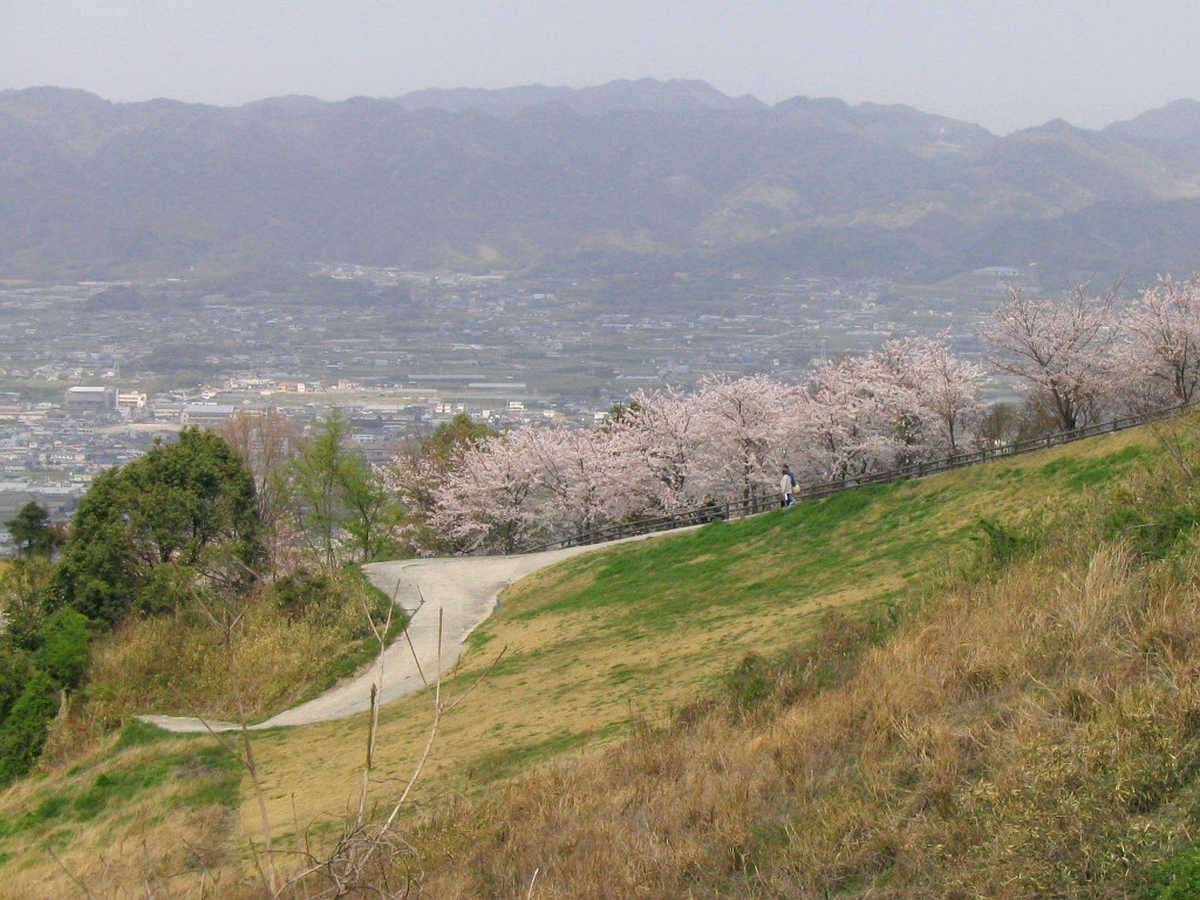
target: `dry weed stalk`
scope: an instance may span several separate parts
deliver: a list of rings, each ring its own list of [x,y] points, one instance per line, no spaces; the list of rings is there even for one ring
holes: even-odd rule
[[[399,588],[398,580],[381,634],[372,616],[364,594],[362,598],[364,614],[379,646],[379,654],[377,660],[377,676],[370,688],[370,705],[366,759],[362,775],[359,800],[355,820],[355,827],[362,827],[369,788],[370,773],[373,767],[379,710],[379,692],[383,684],[385,639],[390,628]],[[406,624],[404,631],[408,633]]]
[[[80,891],[83,895],[91,900],[94,896],[86,884],[82,881],[68,868],[55,851],[52,846],[46,846],[51,857],[60,869],[65,873],[68,878]]]
[[[1169,419],[1148,422],[1147,426],[1169,458],[1179,469],[1186,479],[1194,480],[1197,474],[1195,466],[1195,446],[1193,438],[1195,415],[1173,417]]]
[[[203,599],[198,600],[198,607],[214,626],[221,631],[227,659],[229,683],[233,689],[238,712],[238,720],[242,747],[240,753],[235,745],[221,737],[203,717],[198,719],[208,732],[247,772],[257,801],[261,823],[265,864],[251,840],[250,848],[257,872],[269,896],[277,897],[280,877],[275,865],[273,845],[273,831],[249,733],[242,680],[237,671],[237,656],[234,650],[234,634],[246,615],[245,603],[240,604],[234,599],[237,595],[230,591],[222,591],[217,595],[226,601],[215,613]]]
[[[244,703],[239,689],[237,693],[238,716],[242,746],[241,752],[232,744],[223,739],[202,717],[201,723],[212,737],[245,769],[250,779],[257,803],[261,822],[266,869],[252,841],[250,849],[260,878],[270,897],[278,897],[277,884],[280,878],[274,863],[273,832],[249,733]],[[231,650],[230,657],[231,671],[233,666],[233,655]]]
[[[277,886],[264,880],[270,896],[276,897],[298,888],[308,897],[339,897],[362,892],[391,896],[409,896],[415,885],[414,874],[405,873],[402,884],[394,884],[390,870],[398,855],[415,852],[395,827],[397,817],[406,804],[431,755],[444,717],[453,711],[489,676],[508,648],[503,648],[484,671],[454,700],[444,699],[442,689],[442,637],[443,611],[438,608],[437,667],[432,683],[425,677],[406,622],[403,632],[423,686],[432,692],[432,718],[424,747],[400,795],[392,804],[389,813],[380,824],[366,822],[369,789],[376,756],[376,739],[384,671],[384,640],[391,622],[392,608],[381,630],[364,605],[364,610],[380,646],[375,679],[371,685],[366,756],[356,809],[344,833],[330,851],[320,856],[313,852],[306,838],[304,851],[294,850],[303,860],[302,867]],[[322,883],[321,889],[311,894],[309,885],[314,877]],[[422,596],[418,609],[425,604]]]

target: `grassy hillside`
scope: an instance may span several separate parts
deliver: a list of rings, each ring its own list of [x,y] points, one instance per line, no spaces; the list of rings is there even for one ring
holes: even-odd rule
[[[223,632],[192,610],[151,617],[132,617],[98,641],[88,665],[85,693],[88,704],[84,714],[107,720],[149,711],[172,715],[197,715],[235,721],[241,710],[250,722],[262,719],[316,696],[369,662],[377,654],[378,644],[362,612],[367,604],[375,620],[384,621],[392,599],[372,587],[356,568],[325,573],[302,572],[274,582],[246,605],[230,645],[226,645]],[[242,685],[239,698],[235,699],[229,685],[234,678]],[[387,640],[394,639],[402,623],[397,615]]]
[[[209,738],[177,738],[134,721],[103,750],[79,765],[19,781],[4,794],[0,819],[0,858],[4,873],[3,896],[52,897],[82,895],[105,896],[146,895],[148,885],[154,885],[155,896],[219,885],[221,868],[232,865],[240,880],[242,851],[238,845],[236,811],[242,774],[236,759]]]
[[[619,896],[857,894],[1082,892],[1150,874],[1149,860],[1165,855],[1191,828],[1182,790],[1190,786],[1195,696],[1191,606],[1199,566],[1191,545],[1192,490],[1149,432],[1129,432],[919,481],[865,489],[740,521],[590,553],[525,579],[508,590],[443,690],[456,697],[507,648],[481,687],[442,723],[436,751],[415,790],[422,818],[405,820],[420,852],[393,861],[419,869],[433,896],[524,896],[535,869],[541,896]],[[356,796],[366,740],[365,717],[254,737],[266,811],[283,846],[328,844]],[[109,893],[127,882],[99,863],[97,851],[131,815],[125,797],[115,796],[89,821],[36,816],[17,838],[0,835],[6,878],[67,877],[29,850],[69,829],[72,873]],[[380,716],[374,796],[384,803],[397,796],[428,738],[430,699],[426,694],[389,705]],[[220,874],[228,887],[253,870],[228,868],[261,832],[259,802],[245,779],[236,793],[216,795],[202,813],[230,826],[222,851],[168,883],[182,885]],[[0,799],[0,821],[21,821],[56,796],[59,815],[90,788],[78,770],[22,784]],[[146,748],[110,748],[103,757],[106,772],[137,771]],[[152,862],[171,840],[165,824],[148,823],[142,833]],[[154,744],[171,759],[211,748],[211,738]]]

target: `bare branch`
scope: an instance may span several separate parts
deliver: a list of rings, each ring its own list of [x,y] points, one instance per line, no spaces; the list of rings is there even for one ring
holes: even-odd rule
[[[469,695],[490,675],[500,660],[507,650],[507,645],[505,645],[489,665],[485,671],[481,673],[471,685],[445,709],[445,712],[450,712]]]

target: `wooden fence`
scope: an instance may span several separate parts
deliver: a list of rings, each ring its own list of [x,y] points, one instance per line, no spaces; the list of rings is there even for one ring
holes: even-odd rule
[[[922,477],[1119,431],[1176,416],[1186,409],[1187,404],[1172,407],[990,448],[959,454],[884,471],[799,487],[795,493],[797,500],[818,498],[868,485]],[[780,497],[774,492],[757,494],[734,502],[714,502],[668,514],[613,523],[596,529],[560,539],[526,547],[524,552],[535,552],[597,543],[721,520],[731,520],[779,507]]]

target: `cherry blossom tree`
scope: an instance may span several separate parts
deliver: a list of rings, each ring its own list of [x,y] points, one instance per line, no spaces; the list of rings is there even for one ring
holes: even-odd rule
[[[890,385],[880,380],[885,376],[877,361],[864,356],[847,356],[816,367],[810,384],[797,403],[794,425],[806,468],[810,468],[816,481],[850,478],[893,465],[899,450],[886,396]]]
[[[1090,297],[1085,286],[1079,286],[1061,300],[1034,299],[1015,289],[1011,290],[1008,301],[996,311],[985,336],[994,349],[989,359],[995,367],[1024,381],[1034,396],[1044,398],[1063,430],[1071,430],[1085,424],[1097,415],[1112,386],[1110,355],[1113,338],[1111,315],[1113,291],[1101,297]]]
[[[444,532],[433,526],[430,519],[437,506],[435,491],[448,480],[459,478],[465,452],[499,435],[495,430],[463,413],[459,413],[448,422],[440,424],[429,437],[422,441],[402,441],[381,473],[385,486],[397,495],[406,512],[404,519],[394,530],[396,539],[406,545],[406,549],[418,555],[461,551],[461,543],[450,540]]]
[[[957,452],[967,427],[979,412],[978,388],[984,372],[979,366],[957,359],[943,338],[903,338],[890,340],[879,350],[859,355],[849,355],[817,367],[805,390],[797,394],[792,424],[795,432],[792,442],[799,450],[798,459],[821,480],[847,478]]]
[[[432,507],[428,522],[434,530],[454,542],[464,551],[494,550],[504,553],[514,553],[527,541],[538,522],[537,511],[531,500],[540,480],[533,444],[537,439],[530,428],[521,428],[467,446],[458,459],[458,465],[444,471],[432,489]]]
[[[789,428],[792,466],[801,481],[822,482],[841,477],[845,469],[844,450],[852,440],[853,413],[843,404],[839,385],[829,383],[838,372],[827,365],[820,368],[815,374],[812,385],[800,389],[790,417]],[[846,400],[853,402],[853,396],[846,396]]]
[[[703,493],[710,497],[744,501],[776,492],[782,463],[786,460],[790,414],[797,399],[797,390],[762,374],[735,378],[717,374],[703,379],[694,400],[697,407],[699,434],[696,450],[695,466]]]
[[[611,433],[606,430],[559,427],[529,429],[519,447],[530,455],[530,462],[537,474],[538,484],[529,499],[543,526],[558,534],[576,534],[590,531],[625,514],[627,495],[619,489],[619,474],[622,469],[612,446]]]
[[[1195,398],[1200,387],[1200,276],[1194,275],[1189,280],[1178,282],[1169,277],[1160,278],[1157,285],[1142,292],[1122,318],[1122,335],[1125,339],[1117,356],[1128,400],[1138,409],[1142,409],[1189,403]]]
[[[982,406],[977,392],[985,374],[981,366],[958,358],[951,349],[944,333],[937,338],[915,337],[889,340],[875,356],[894,387],[894,402],[901,409],[900,422],[916,432],[909,443],[924,443],[926,456],[957,453],[962,443],[965,430],[979,417]]]
[[[441,552],[452,552],[458,548],[444,540],[442,535],[432,527],[429,518],[435,507],[435,491],[446,475],[445,466],[439,466],[431,455],[421,453],[413,446],[402,446],[382,470],[381,475],[385,488],[394,493],[407,513],[393,531],[398,544],[411,554],[425,556]]]
[[[698,469],[698,450],[706,435],[696,398],[669,389],[655,392],[640,391],[634,394],[628,407],[612,427],[609,448],[612,455],[613,475],[621,498],[618,502],[627,509],[642,513],[668,512],[698,504],[705,499]]]

